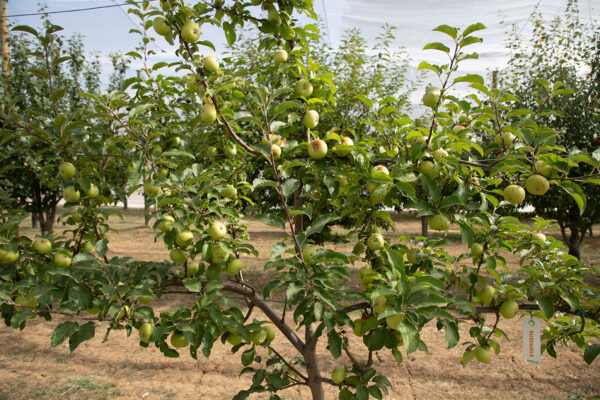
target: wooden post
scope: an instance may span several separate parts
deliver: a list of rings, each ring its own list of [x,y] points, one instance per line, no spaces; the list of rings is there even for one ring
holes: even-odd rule
[[[8,40],[9,33],[8,24],[7,11],[8,5],[7,7],[8,0],[0,0],[0,37],[2,57],[2,67],[3,75],[8,76],[10,73],[9,69],[10,57],[10,52]]]

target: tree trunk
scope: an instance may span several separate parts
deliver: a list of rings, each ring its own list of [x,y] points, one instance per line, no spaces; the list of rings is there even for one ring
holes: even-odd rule
[[[309,388],[310,388],[313,400],[325,400],[323,385],[321,379],[320,371],[316,351],[316,346],[317,342],[314,337],[314,333],[313,328],[310,326],[306,328],[305,337],[306,346],[304,352],[304,358],[308,379]]]
[[[37,216],[35,211],[33,211],[31,216],[32,224],[32,228],[37,228],[38,226],[38,221]]]
[[[422,216],[421,219],[421,235],[425,237],[428,237],[428,217],[426,216]]]
[[[567,245],[569,254],[575,257],[579,260],[581,259],[580,246],[584,238],[588,228],[584,228],[581,232],[574,228],[569,225],[569,235],[567,235],[566,228],[564,224],[558,219],[558,223],[561,231],[561,235],[564,243]]]
[[[126,196],[124,196],[123,207],[124,211],[127,211],[128,209],[128,197]]]

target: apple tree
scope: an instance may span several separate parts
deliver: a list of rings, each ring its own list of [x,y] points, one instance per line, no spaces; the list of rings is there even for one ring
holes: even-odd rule
[[[150,262],[110,255],[108,210],[90,185],[105,186],[104,168],[92,158],[78,158],[72,168],[60,162],[54,164],[68,201],[65,207],[75,207],[81,217],[67,219],[63,235],[34,239],[19,235],[16,228],[26,213],[2,209],[0,231],[0,310],[7,325],[24,330],[30,318],[64,316],[51,336],[52,347],[67,341],[71,350],[95,335],[97,327],[139,335],[141,347],[155,346],[167,357],[178,357],[183,350],[194,358],[210,356],[215,341],[225,342],[240,359],[243,373],[252,375],[250,387],[234,396],[239,400],[260,392],[279,400],[279,393],[292,386],[306,386],[314,399],[325,399],[325,384],[338,389],[340,399],[383,398],[391,383],[377,371],[376,352],[389,352],[398,362],[414,351],[429,351],[420,333],[427,324],[435,325],[451,348],[460,345],[465,350],[461,362],[490,362],[510,333],[499,330],[498,321],[528,310],[548,324],[543,336],[543,350],[556,358],[558,345],[575,342],[590,364],[600,352],[600,291],[586,281],[594,270],[570,256],[561,243],[536,232],[550,223],[537,217],[532,226],[498,213],[498,207],[515,207],[527,196],[541,195],[551,185],[563,188],[584,208],[585,197],[576,181],[588,179],[561,171],[549,180],[535,173],[534,161],[539,154],[553,154],[574,167],[586,162],[597,176],[600,163],[593,155],[572,152],[557,143],[558,133],[515,106],[516,96],[508,91],[488,88],[479,75],[455,75],[461,61],[478,57],[468,47],[482,40],[474,34],[485,27],[476,23],[461,30],[445,25],[434,28],[445,38],[424,47],[448,54],[447,65],[419,64],[439,79],[439,88],[427,92],[422,101],[431,111],[427,128],[392,111],[390,122],[371,127],[374,134],[356,137],[351,145],[320,129],[319,113],[335,113],[335,85],[312,69],[305,38],[318,32],[294,24],[299,12],[316,18],[309,0],[257,1],[229,5],[222,1],[185,5],[175,0],[163,0],[158,8],[148,2],[133,4],[130,12],[141,20],[142,47],[129,54],[143,61],[142,75],[126,80],[123,91],[81,94],[93,104],[87,121],[105,134],[106,149],[118,142],[133,150],[126,172],[133,191],[141,186],[149,201],[145,216],[168,251],[170,260]],[[258,79],[245,69],[223,70],[211,43],[201,35],[205,23],[220,27],[231,45],[244,24],[253,24],[273,38],[262,45],[274,58]],[[256,255],[242,206],[253,201],[253,192],[266,186],[277,204],[255,218],[282,231],[286,237],[273,245],[263,269],[267,284],[262,288],[244,278],[242,255]],[[446,238],[387,240],[381,228],[392,219],[380,206],[392,207],[403,203],[429,217],[430,227],[443,233],[456,226],[469,250],[455,257],[446,251]],[[351,253],[313,244],[315,236],[349,216],[356,221],[346,237],[356,242]],[[179,62],[151,64],[152,30],[174,45]],[[453,129],[460,120],[470,121],[472,128],[501,136],[499,142],[484,146]],[[292,79],[277,79],[279,86],[266,85],[263,80],[292,69],[299,72],[299,77],[321,85],[322,91],[297,90]],[[170,293],[186,294],[195,300],[159,313],[152,301]],[[406,153],[381,159],[380,149],[392,133]],[[192,153],[173,138],[203,134],[204,147]],[[260,158],[265,166],[262,176],[248,180],[248,164]],[[76,143],[65,140],[60,157],[71,163]],[[285,355],[273,340],[278,335],[284,337],[294,355]],[[467,84],[474,90],[467,98],[458,98],[452,88]],[[395,99],[360,99],[370,109]],[[321,370],[324,357],[338,360],[334,371]],[[453,193],[443,197],[439,188],[450,181],[457,186]],[[468,337],[460,338],[458,325],[471,324]],[[350,346],[349,335],[361,337],[361,346]],[[31,138],[39,131],[23,129],[18,132]],[[326,353],[317,354],[317,344],[326,342]],[[277,298],[283,301],[282,310],[271,306]],[[244,305],[228,298],[233,295],[244,298]],[[515,137],[509,142],[502,138],[507,131]],[[428,193],[426,198],[417,197],[417,189]],[[120,155],[118,145],[110,153]]]

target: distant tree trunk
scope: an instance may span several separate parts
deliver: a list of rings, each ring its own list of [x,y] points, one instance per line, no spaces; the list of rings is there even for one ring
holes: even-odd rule
[[[569,234],[567,234],[567,228],[559,219],[558,223],[561,230],[561,235],[564,243],[567,245],[569,254],[575,257],[579,260],[581,259],[580,248],[582,242],[586,234],[589,229],[588,227],[579,230],[569,225]]]
[[[41,234],[43,235],[48,232],[52,232],[56,216],[56,211],[59,198],[57,192],[53,192],[42,194],[42,189],[39,180],[35,180],[34,185],[33,214],[39,224]]]
[[[37,212],[33,212],[31,216],[32,224],[32,228],[37,228],[38,226],[38,219],[36,213]]]
[[[128,197],[126,196],[124,196],[123,207],[123,208],[126,212],[128,209]]]
[[[426,216],[422,216],[421,219],[421,235],[425,237],[428,237],[428,217]]]

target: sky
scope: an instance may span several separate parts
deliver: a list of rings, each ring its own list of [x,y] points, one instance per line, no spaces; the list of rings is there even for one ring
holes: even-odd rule
[[[484,40],[483,44],[474,45],[472,49],[480,54],[480,60],[468,60],[461,69],[465,72],[484,73],[489,70],[504,67],[509,55],[505,45],[507,27],[513,24],[526,36],[531,28],[530,14],[535,9],[548,18],[560,15],[567,0],[361,0],[315,0],[315,10],[326,25],[325,32],[333,48],[337,47],[345,29],[359,28],[367,40],[372,41],[381,30],[381,26],[386,23],[397,27],[395,34],[396,40],[394,44],[405,48],[411,58],[411,74],[416,75],[416,67],[421,61],[440,62],[445,60],[435,57],[441,52],[421,50],[427,42],[444,40],[444,34],[430,31],[442,23],[463,28],[474,22],[481,22],[488,28],[478,33]],[[127,32],[135,26],[135,17],[126,13],[127,6],[95,10],[51,15],[52,21],[64,28],[65,37],[77,32],[83,35],[87,52],[100,55],[104,65],[103,79],[106,83],[110,70],[109,53],[123,53],[134,49],[140,37]],[[64,10],[124,3],[123,0],[47,0],[47,11]],[[600,23],[600,0],[579,0],[581,18]],[[8,15],[37,12],[39,0],[8,0]],[[159,37],[154,48],[158,53],[156,61],[174,61],[174,48]],[[225,41],[218,29],[203,28],[203,35],[217,44]],[[10,23],[17,24],[39,25],[39,16],[26,17],[10,17]],[[217,47],[217,53],[223,49],[222,45]]]

